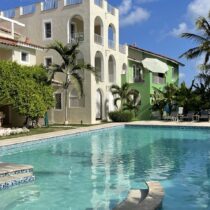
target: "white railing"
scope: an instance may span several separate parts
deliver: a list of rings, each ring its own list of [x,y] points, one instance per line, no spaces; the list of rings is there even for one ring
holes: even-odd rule
[[[124,54],[126,54],[126,45],[121,45],[120,43],[119,47],[119,51]]]
[[[103,37],[97,34],[95,34],[94,37],[95,43],[102,45],[103,45]]]
[[[72,33],[70,38],[69,41],[70,42],[75,41],[79,41],[80,42],[84,41],[84,33],[83,32],[79,32],[77,33]]]
[[[65,6],[70,5],[82,4],[83,2],[83,0],[65,0]]]
[[[111,49],[115,50],[116,48],[116,44],[113,40],[109,40],[108,43],[108,47]]]
[[[165,84],[166,82],[166,78],[164,77],[160,77],[157,75],[153,75],[153,83],[156,84]]]
[[[20,15],[34,14],[33,13],[35,12],[36,8],[35,4],[31,5],[29,5],[21,7],[21,9],[20,12],[21,10]]]
[[[112,5],[108,4],[107,5],[107,9],[108,13],[113,14],[111,15],[115,15],[115,9]]]
[[[15,17],[15,9],[9,9],[11,10],[7,10],[3,11],[3,16],[8,18],[12,18]]]
[[[102,8],[103,8],[103,0],[94,0],[95,4],[96,5]]]
[[[40,4],[42,4],[42,11],[51,10],[52,9],[56,9],[58,6],[58,0],[46,0]]]

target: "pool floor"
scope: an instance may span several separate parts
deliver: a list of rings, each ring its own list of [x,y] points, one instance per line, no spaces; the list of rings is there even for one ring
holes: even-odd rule
[[[61,141],[51,141],[31,146],[14,149],[5,154],[0,157],[0,162],[9,162],[33,165],[36,178],[34,183],[18,187],[13,189],[0,192],[0,209],[9,210],[22,210],[26,209],[35,210],[52,210],[56,209],[63,210],[109,210],[113,208],[125,198],[130,189],[146,188],[144,181],[148,180],[160,181],[165,190],[165,196],[163,204],[163,210],[205,210],[210,209],[210,129],[198,129],[188,128],[182,129],[174,127],[168,128],[160,127],[130,126],[98,131],[73,137],[66,137]]]

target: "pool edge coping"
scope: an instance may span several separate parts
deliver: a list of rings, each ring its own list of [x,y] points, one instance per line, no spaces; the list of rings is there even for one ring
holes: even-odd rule
[[[88,127],[82,127],[73,129],[57,131],[53,132],[46,133],[20,137],[8,139],[0,140],[0,149],[11,146],[13,147],[21,144],[30,143],[48,140],[53,138],[69,136],[77,135],[94,131],[107,129],[122,126],[130,126],[161,127],[166,127],[189,128],[193,128],[210,129],[210,123],[202,123],[204,124],[196,123],[185,123],[175,122],[155,121],[134,121],[136,122],[124,123],[109,123],[105,124],[95,125]]]

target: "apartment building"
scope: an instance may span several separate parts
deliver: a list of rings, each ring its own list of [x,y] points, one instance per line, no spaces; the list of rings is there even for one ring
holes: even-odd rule
[[[27,26],[18,31],[33,40],[37,45],[46,46],[55,40],[58,40],[64,43],[69,43],[73,40],[79,40],[80,44],[79,48],[80,52],[77,58],[78,62],[82,62],[89,63],[99,71],[100,79],[96,82],[94,75],[88,72],[84,72],[84,97],[81,98],[78,90],[73,86],[69,87],[68,108],[68,121],[71,123],[76,123],[93,124],[107,118],[108,111],[113,110],[113,97],[110,91],[111,84],[121,84],[121,75],[127,67],[127,47],[119,44],[119,11],[104,0],[47,0],[35,4],[4,11],[3,10],[2,15],[24,23]],[[49,119],[51,123],[63,123],[65,114],[64,107],[65,100],[62,86],[56,85],[55,97],[56,103],[55,108],[49,112]],[[52,63],[60,63],[61,61],[58,55],[52,51],[36,52],[37,64],[43,64],[48,65]],[[58,74],[54,77],[56,81],[62,81],[62,76]]]
[[[151,106],[151,96],[154,92],[154,88],[158,89],[163,90],[167,84],[173,84],[178,86],[179,82],[179,67],[184,65],[178,61],[169,57],[152,52],[138,47],[133,45],[128,45],[128,68],[126,74],[122,75],[122,83],[128,82],[132,88],[136,89],[140,92],[141,96],[141,106],[138,115],[138,119],[143,120],[148,120],[153,119],[159,117],[152,114]]]
[[[21,65],[23,65],[32,66],[36,64],[36,55],[38,51],[43,51],[42,47],[34,44],[25,36],[20,33],[15,32],[25,27],[26,26],[22,23],[5,17],[0,16],[0,60],[7,60],[16,62]],[[24,119],[22,116],[18,115],[11,105],[0,106],[0,128],[3,120],[6,125],[18,126],[23,123]]]

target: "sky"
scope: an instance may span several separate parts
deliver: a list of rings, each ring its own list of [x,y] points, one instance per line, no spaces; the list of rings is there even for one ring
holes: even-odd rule
[[[110,4],[120,9],[120,43],[135,44],[139,47],[173,58],[185,64],[185,67],[180,67],[180,82],[185,81],[189,86],[197,73],[198,74],[197,66],[203,62],[202,57],[192,61],[184,59],[179,59],[179,57],[182,53],[197,45],[191,41],[179,37],[182,32],[190,32],[197,33],[194,23],[199,16],[207,16],[208,12],[210,9],[210,0],[108,0]],[[0,0],[0,10],[12,8],[16,6],[25,5],[41,1],[39,0]]]

